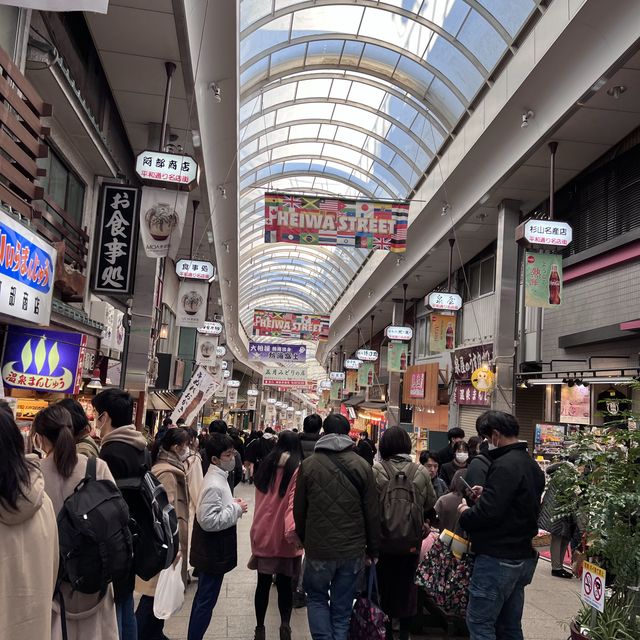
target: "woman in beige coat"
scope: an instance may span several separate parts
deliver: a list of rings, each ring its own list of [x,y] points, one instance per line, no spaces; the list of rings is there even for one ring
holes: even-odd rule
[[[57,576],[59,551],[56,518],[52,504],[44,489],[44,480],[36,463],[25,459],[23,437],[15,423],[12,412],[5,402],[0,403],[0,640],[49,640],[51,636],[51,604]]]
[[[33,429],[36,435],[36,445],[45,452],[47,457],[39,463],[45,482],[45,490],[51,501],[57,517],[66,500],[86,475],[88,457],[77,455],[75,439],[72,432],[72,419],[69,411],[58,405],[51,405],[34,416]],[[84,594],[74,591],[68,583],[62,582],[61,590],[65,605],[68,640],[118,640],[116,613],[112,585],[102,598],[99,593],[91,594]],[[62,632],[59,602],[56,597],[52,605],[52,639],[57,640],[62,639]],[[96,473],[97,480],[114,480],[106,464],[101,460],[97,460]]]
[[[185,428],[168,429],[161,441],[157,441],[152,454],[153,464],[152,471],[165,488],[169,502],[173,505],[178,519],[180,548],[176,561],[182,560],[182,577],[185,588],[187,583],[187,553],[189,506],[189,498],[186,474],[184,463],[190,455],[189,444],[189,436]],[[147,640],[164,640],[164,621],[156,618],[153,611],[154,599],[158,576],[146,581],[136,578],[136,590],[142,595],[136,611],[136,617],[138,629],[138,637]]]

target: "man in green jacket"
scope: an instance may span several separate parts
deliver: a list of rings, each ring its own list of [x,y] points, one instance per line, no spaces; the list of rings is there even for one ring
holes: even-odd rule
[[[355,452],[353,443],[348,435],[350,428],[347,420],[343,415],[331,414],[325,420],[323,426],[325,435],[317,441],[314,455],[305,459],[298,472],[294,506],[296,531],[305,548],[306,560],[304,587],[307,593],[307,608],[309,625],[313,640],[346,640],[352,606],[360,575],[365,563],[376,562],[379,553],[380,529],[378,498],[371,467]]]

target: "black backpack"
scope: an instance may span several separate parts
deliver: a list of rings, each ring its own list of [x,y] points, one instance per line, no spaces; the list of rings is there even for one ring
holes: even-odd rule
[[[133,559],[132,537],[129,528],[129,509],[116,485],[111,480],[96,480],[96,458],[88,458],[86,476],[76,487],[73,493],[65,500],[57,519],[60,551],[60,579],[71,584],[74,591],[87,594],[105,593],[109,583],[125,578],[129,574]]]
[[[418,553],[421,548],[424,518],[423,510],[417,503],[413,481],[419,468],[417,464],[411,463],[403,470],[396,470],[394,466],[387,462],[381,462],[383,467],[389,477],[389,481],[380,497],[381,531],[381,547],[387,554],[397,554]]]
[[[134,566],[136,575],[145,580],[149,580],[163,570],[171,566],[177,555],[179,548],[178,518],[174,508],[170,503],[164,487],[149,469],[150,463],[143,467],[143,473],[141,477],[121,479],[116,482],[126,499],[128,504],[132,506],[132,526],[134,533]]]

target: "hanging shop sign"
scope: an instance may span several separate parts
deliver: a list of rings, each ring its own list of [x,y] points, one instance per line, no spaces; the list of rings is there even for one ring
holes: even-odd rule
[[[358,370],[358,387],[371,387],[374,383],[375,371],[373,362],[363,362],[363,363]]]
[[[206,280],[208,281],[215,276],[215,267],[211,262],[194,260],[183,260],[178,261],[176,264],[176,273],[179,278],[187,279]]]
[[[175,424],[179,418],[183,418],[187,426],[192,424],[195,419],[204,405],[214,394],[220,385],[214,378],[212,374],[204,367],[198,367],[185,390],[182,394],[174,410],[171,415],[171,420]]]
[[[274,423],[276,419],[276,409],[275,404],[266,404],[264,411],[264,420],[265,424],[270,425]]]
[[[451,354],[454,380],[470,380],[473,372],[482,366],[483,362],[491,362],[493,359],[493,344],[486,344],[458,349]]]
[[[457,405],[489,407],[491,403],[490,396],[487,392],[476,389],[472,384],[465,382],[458,382],[456,384],[454,400]]]
[[[136,157],[136,173],[144,183],[156,186],[161,185],[168,187],[190,188],[198,181],[198,163],[189,155],[164,153],[157,151],[145,150]]]
[[[7,334],[2,369],[2,377],[5,385],[16,388],[72,394],[78,393],[81,385],[82,368],[87,337],[78,333],[69,333],[20,327],[10,325]]]
[[[257,407],[257,397],[249,395],[248,394],[247,401],[247,409],[253,411],[255,411]]]
[[[391,341],[388,346],[387,353],[387,368],[389,372],[402,372],[406,371],[408,364],[409,350],[409,346],[407,343],[398,341]]]
[[[549,254],[526,252],[525,257],[525,305],[529,307],[550,308],[561,305],[562,289],[562,256],[558,254]]]
[[[358,359],[346,359],[344,364],[344,368],[348,370],[358,370],[362,363],[362,360]]]
[[[225,380],[229,380],[231,376],[231,371],[227,369],[224,369],[223,372],[223,379]]]
[[[307,385],[307,372],[306,368],[278,367],[267,367],[263,374],[263,384],[267,386],[276,386],[289,388],[302,387]]]
[[[124,351],[124,347],[126,334],[125,325],[125,315],[123,311],[116,310],[114,316],[114,331],[113,329],[114,336],[112,350],[121,353]]]
[[[334,372],[330,372],[330,381],[335,382],[341,382],[345,380],[345,373],[342,371],[332,371]]]
[[[412,340],[413,334],[413,330],[411,327],[401,326],[390,326],[385,329],[385,336],[391,340],[408,341]]]
[[[239,380],[229,379],[227,383],[227,387],[232,388],[239,388],[240,386],[240,382]]]
[[[561,394],[560,422],[586,425],[591,424],[591,414],[590,391],[589,387],[578,385],[570,386],[562,384]]]
[[[369,349],[359,349],[356,353],[356,358],[361,361],[366,362],[373,362],[377,361],[379,355],[377,351]]]
[[[185,280],[180,283],[178,294],[178,299],[176,313],[176,326],[181,327],[190,327],[194,328],[201,327],[205,321],[209,286],[208,282],[200,282]]]
[[[328,390],[331,388],[331,381],[330,379],[320,380],[317,386],[319,391],[323,391]]]
[[[100,345],[102,350],[112,349],[114,341],[115,308],[109,303],[100,301],[92,303],[91,308],[91,318],[103,324],[103,329],[100,338]]]
[[[175,257],[179,248],[185,220],[188,200],[188,193],[171,191],[164,189],[149,187],[142,188],[140,212],[140,234],[144,247],[146,255],[151,258]]]
[[[564,222],[544,220],[531,219],[518,226],[516,230],[516,240],[519,244],[532,245],[541,245],[549,247],[565,247],[569,245],[572,240],[572,227],[568,224]]]
[[[290,312],[281,312],[268,310],[256,309],[254,313],[253,328],[254,335],[297,339],[316,341],[328,339],[329,333],[330,316],[325,315],[310,314]]]
[[[350,370],[346,372],[345,391],[348,393],[356,393],[358,386],[357,384],[358,380],[358,370]]]
[[[222,334],[223,326],[220,322],[215,322],[207,321],[197,328],[197,332],[204,335],[218,336]]]
[[[259,343],[250,341],[249,346],[249,360],[271,361],[305,362],[307,349],[306,345],[266,343]]]
[[[6,213],[0,210],[0,313],[40,325],[48,325],[50,319],[55,267],[57,256],[57,251]]]
[[[341,381],[332,381],[330,391],[330,401],[339,401],[342,397],[342,388],[343,386]]]
[[[452,350],[455,345],[456,322],[457,320],[456,316],[439,314],[430,314],[429,349],[431,353],[440,353],[447,350]]]
[[[409,398],[414,399],[424,399],[425,395],[425,384],[426,374],[423,370],[422,372],[415,372],[411,373],[409,382],[410,386],[409,393]]]
[[[101,209],[97,219],[97,235],[98,239],[96,264],[93,289],[96,293],[119,294],[131,294],[133,290],[135,263],[137,248],[137,231],[139,192],[137,188],[108,184],[103,184],[101,188]]]
[[[217,345],[217,338],[202,334],[198,334],[196,342],[196,364],[206,366],[215,366],[217,361],[216,351]]]
[[[322,245],[360,248],[372,250],[384,250],[400,253],[406,250],[408,216],[409,206],[408,202],[374,202],[332,198],[322,198],[299,195],[266,192],[265,197],[265,243],[283,242],[307,245]]]
[[[218,358],[222,358],[227,354],[227,350],[225,345],[220,345],[216,347],[216,351],[215,351],[217,359]]]
[[[425,299],[425,306],[429,307],[434,310],[457,311],[462,308],[462,299],[460,295],[456,293],[433,291]]]
[[[222,362],[221,360],[220,366],[223,371],[227,371],[229,366],[229,364],[228,362],[223,360]]]
[[[476,390],[487,393],[492,391],[495,386],[495,375],[488,365],[484,365],[473,371],[471,377],[471,383]]]

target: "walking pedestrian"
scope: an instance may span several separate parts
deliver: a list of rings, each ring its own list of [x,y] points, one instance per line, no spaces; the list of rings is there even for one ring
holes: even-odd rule
[[[469,591],[469,601],[466,618],[471,640],[523,640],[521,620],[524,606],[524,589],[533,579],[538,557],[532,546],[532,539],[537,534],[541,497],[544,487],[544,475],[539,466],[528,453],[526,443],[518,440],[519,424],[512,415],[499,411],[489,411],[486,416],[487,425],[491,430],[491,439],[495,449],[487,453],[492,462],[484,488],[472,487],[478,498],[472,508],[463,502],[460,506],[460,525],[470,536],[472,546],[476,555]]]
[[[232,495],[233,495],[236,486],[242,481],[243,473],[243,463],[235,441],[231,436],[229,436],[234,444],[234,459],[235,463],[234,470],[228,474],[228,480]],[[210,424],[209,431],[210,434],[216,433],[224,435],[229,435],[229,429],[227,423],[223,420],[215,420]],[[206,459],[205,464],[206,469],[208,470],[209,461]]]
[[[323,423],[325,435],[317,441],[314,454],[303,461],[298,473],[294,503],[295,530],[305,549],[306,557],[304,584],[308,599],[307,608],[310,631],[314,640],[346,640],[353,601],[366,556],[368,563],[377,561],[380,545],[380,526],[378,498],[371,466],[355,452],[352,440],[348,436],[350,428],[348,420],[340,414],[330,414]]]
[[[389,618],[386,630],[387,640],[393,640],[392,619],[399,619],[400,640],[409,640],[409,630],[412,619],[417,613],[417,588],[415,581],[425,522],[436,501],[429,473],[423,466],[413,462],[411,455],[411,442],[407,431],[394,425],[385,431],[379,443],[382,461],[374,463],[373,470],[380,503],[381,529],[382,534],[379,559],[377,569],[380,590],[381,608]]]
[[[296,536],[293,515],[293,502],[298,468],[302,460],[302,451],[298,434],[284,430],[280,435],[275,448],[264,460],[254,480],[256,491],[255,513],[250,535],[252,555],[248,567],[259,572],[255,596],[256,623],[255,640],[265,640],[266,632],[264,623],[272,584],[272,576],[276,575],[276,584],[278,595],[278,605],[281,621],[279,634],[281,640],[291,640],[290,618],[291,618],[294,582],[300,574],[302,550]]]
[[[173,566],[182,560],[182,578],[185,589],[187,585],[187,560],[189,505],[188,488],[184,463],[190,455],[189,446],[189,435],[183,427],[167,430],[162,440],[155,442],[152,457],[153,465],[151,471],[166,490],[169,503],[174,507],[178,521],[180,549]],[[154,600],[159,574],[147,582],[137,577],[135,589],[141,596],[136,612],[136,617],[139,640],[168,640],[164,633],[164,620],[156,618],[154,614]]]
[[[441,531],[445,529],[457,534],[456,527],[459,519],[458,506],[462,503],[465,492],[461,478],[465,478],[466,470],[460,470],[455,473],[452,481],[450,491],[446,494],[438,499],[434,507],[437,517],[438,526]]]
[[[306,458],[313,455],[315,446],[320,437],[320,433],[322,426],[322,418],[317,414],[310,414],[304,418],[303,425],[303,431],[299,436],[302,448],[303,458]]]
[[[454,460],[441,466],[440,475],[448,488],[450,489],[453,477],[458,470],[467,469],[469,458],[469,449],[467,443],[463,441],[458,441],[453,445]]]
[[[70,413],[61,406],[53,404],[37,413],[33,421],[33,429],[39,441],[39,446],[48,456],[38,462],[44,478],[45,491],[51,500],[56,518],[62,509],[66,499],[73,494],[76,488],[86,476],[89,458],[77,454],[75,440],[72,430],[72,419]],[[115,640],[119,637],[113,588],[110,583],[105,593],[84,594],[74,589],[70,583],[62,581],[60,589],[64,602],[67,633],[65,640],[84,640],[88,638],[95,640]],[[63,638],[62,614],[59,601],[56,597],[52,604],[52,639],[57,640]],[[96,459],[96,479],[113,481],[113,477],[104,461]]]
[[[491,429],[487,423],[487,417],[490,412],[486,411],[477,418],[476,423],[476,428],[480,442],[478,448],[478,452],[474,457],[470,459],[466,472],[465,477],[466,482],[471,486],[484,486],[490,465],[491,461],[487,454],[494,447],[491,441]]]
[[[261,463],[275,447],[276,439],[276,433],[271,427],[267,427],[263,433],[258,432],[258,437],[253,439],[245,448],[245,460],[253,465],[252,475],[254,479]]]
[[[362,431],[361,430],[356,448],[356,452],[371,465],[373,465],[374,459],[377,452],[375,445],[368,435],[367,431]]]
[[[24,439],[16,424],[11,410],[5,401],[0,401],[0,541],[0,621],[0,640],[51,640],[52,601],[58,570],[59,549],[56,516],[51,500],[45,490],[44,477],[36,462],[27,460],[24,451]]]
[[[97,443],[91,436],[91,425],[82,405],[76,400],[72,398],[65,398],[56,404],[63,407],[70,413],[72,420],[72,428],[76,443],[77,453],[85,456],[89,458],[94,457],[98,457],[100,449]]]
[[[430,476],[436,499],[448,493],[448,488],[445,482],[438,476],[439,468],[439,462],[436,454],[429,451],[421,451],[419,461],[426,469]]]
[[[112,388],[100,392],[93,398],[92,403],[98,415],[96,423],[102,438],[100,457],[107,465],[117,484],[119,480],[141,479],[151,464],[146,438],[133,425],[133,398],[123,390]],[[132,566],[130,574],[124,579],[114,583],[118,628],[120,640],[137,640],[138,636],[134,607],[135,570]],[[139,524],[147,515],[142,513],[142,504],[137,493],[133,491],[123,491],[123,496],[129,507],[131,519]],[[145,544],[145,540],[140,538],[140,531],[131,532],[138,536],[137,547]]]
[[[236,524],[248,508],[247,503],[232,496],[227,477],[235,468],[234,444],[232,439],[227,435],[212,433],[208,439],[205,446],[210,465],[205,477],[196,513],[190,555],[191,564],[198,572],[198,588],[193,602],[188,629],[188,640],[202,640],[211,620],[213,611],[219,596],[225,574],[233,570],[237,564],[237,537]]]
[[[189,571],[187,581],[190,582],[193,577],[193,568],[189,561],[189,554],[191,547],[191,541],[193,528],[197,506],[203,482],[202,459],[200,451],[198,435],[196,429],[190,428],[187,431],[190,437],[189,444],[189,456],[183,462],[185,469],[187,481],[189,500],[189,512],[187,553],[183,558],[183,562],[187,564]]]
[[[465,432],[459,427],[455,427],[448,430],[447,435],[448,441],[448,445],[436,453],[441,469],[444,464],[454,461],[454,453],[453,448],[456,443],[465,439]]]

